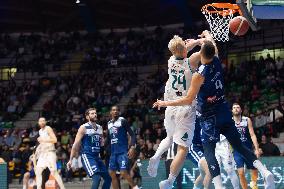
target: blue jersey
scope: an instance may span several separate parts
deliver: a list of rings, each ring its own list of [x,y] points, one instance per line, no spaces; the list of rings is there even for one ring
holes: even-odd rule
[[[218,57],[215,56],[210,64],[204,64],[200,65],[197,71],[200,74],[205,78],[204,83],[203,83],[197,96],[197,108],[198,112],[202,114],[206,112],[211,111],[215,106],[224,102],[225,101],[224,90],[224,85],[223,72],[222,68],[221,63]]]
[[[126,120],[122,117],[120,117],[116,120],[112,120],[108,122],[108,126],[110,142],[111,144],[111,154],[127,153],[128,149],[128,139],[127,130],[128,124]]]
[[[89,155],[93,157],[99,157],[100,150],[101,144],[101,139],[103,132],[103,130],[101,126],[97,124],[95,125],[97,126],[92,126],[92,124],[90,123],[86,123],[81,126],[81,127],[85,127],[86,131],[82,139],[81,144],[81,148],[80,153]]]
[[[252,147],[252,143],[253,145],[251,138],[248,127],[248,117],[242,116],[241,119],[240,123],[235,122],[235,125],[240,135],[240,138],[243,144],[247,147],[251,149]]]

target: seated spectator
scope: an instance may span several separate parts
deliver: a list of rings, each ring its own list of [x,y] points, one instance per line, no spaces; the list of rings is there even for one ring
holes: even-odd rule
[[[262,152],[262,156],[280,156],[280,152],[278,147],[273,143],[272,142],[271,138],[270,137],[266,137],[266,135],[262,135],[261,142],[259,146],[261,149],[263,153]]]

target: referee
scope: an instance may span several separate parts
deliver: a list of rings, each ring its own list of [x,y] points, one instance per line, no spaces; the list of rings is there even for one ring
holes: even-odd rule
[[[170,171],[170,166],[177,152],[177,149],[178,145],[174,143],[173,143],[171,147],[169,149],[167,153],[167,158],[165,162],[166,171],[166,175],[169,175]],[[177,189],[182,189],[182,171],[180,171],[180,172],[176,179]]]

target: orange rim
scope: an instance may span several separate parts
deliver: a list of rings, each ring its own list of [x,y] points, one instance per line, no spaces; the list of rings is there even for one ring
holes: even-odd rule
[[[202,7],[201,11],[204,12],[212,14],[217,13],[223,16],[227,16],[231,14],[234,14],[238,12],[241,14],[241,12],[239,6],[237,4],[225,3],[213,3],[211,4],[207,4]],[[218,9],[222,9],[223,10],[218,10]]]

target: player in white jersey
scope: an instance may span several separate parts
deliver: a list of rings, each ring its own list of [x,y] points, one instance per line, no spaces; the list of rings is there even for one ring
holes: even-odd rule
[[[239,189],[240,187],[238,177],[235,171],[235,164],[233,156],[231,147],[228,141],[224,135],[220,134],[220,141],[216,144],[215,155],[220,167],[223,165],[225,170],[231,181],[232,185],[234,189]]]
[[[49,168],[50,172],[50,173],[55,179],[60,187],[60,189],[65,189],[63,182],[57,170],[56,159],[57,161],[54,144],[58,141],[51,127],[47,126],[45,118],[41,117],[42,118],[39,118],[38,124],[41,129],[39,131],[39,135],[38,139],[39,145],[36,150],[36,155],[38,160],[35,169],[37,188],[37,189],[41,189],[42,183],[42,173],[45,168]]]
[[[165,116],[164,123],[167,133],[167,137],[163,140],[161,142],[154,156],[150,159],[148,168],[147,169],[150,176],[155,177],[157,174],[157,170],[161,155],[170,148],[173,142],[178,145],[177,153],[171,164],[169,176],[167,180],[162,181],[159,185],[161,189],[171,189],[174,182],[182,167],[194,134],[195,119],[196,115],[195,104],[190,105],[169,107],[165,110]],[[201,44],[202,40],[190,40],[184,41],[179,36],[175,36],[170,41],[168,47],[173,54],[168,61],[168,72],[169,78],[166,84],[164,98],[166,100],[173,100],[178,99],[186,95],[189,88],[193,72],[197,67],[200,57],[194,53],[187,59],[187,52],[196,46]]]

